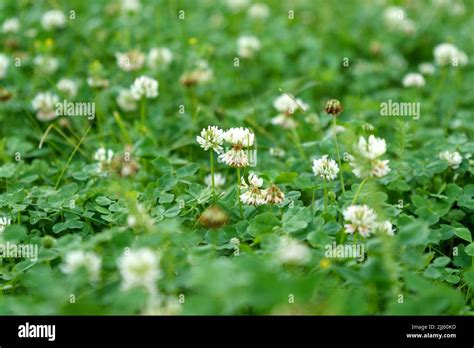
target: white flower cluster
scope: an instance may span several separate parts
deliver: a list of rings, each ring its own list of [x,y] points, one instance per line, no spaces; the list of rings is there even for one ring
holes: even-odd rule
[[[143,66],[145,62],[145,54],[137,50],[133,50],[128,52],[123,53],[117,52],[115,55],[117,62],[118,67],[122,70],[127,72],[140,70]]]
[[[160,47],[156,48],[152,48],[149,52],[147,56],[147,64],[151,69],[155,69],[161,67],[167,67],[173,60],[173,54],[170,49],[169,49],[165,47]]]
[[[373,135],[370,135],[367,141],[362,135],[354,148],[355,155],[349,155],[350,165],[354,174],[359,178],[376,177],[384,177],[390,170],[389,165],[388,167],[389,160],[383,160],[377,159],[386,152],[386,144],[384,139],[374,137]]]
[[[53,93],[47,92],[42,93],[37,93],[32,101],[32,107],[36,112],[36,116],[38,120],[43,121],[49,121],[56,118],[57,116],[55,112],[55,104],[59,102],[59,97]]]
[[[65,27],[66,23],[66,18],[64,14],[59,10],[51,10],[44,13],[41,19],[41,23],[44,29],[50,31],[56,29],[60,29]]]
[[[94,253],[90,252],[86,252],[82,250],[75,250],[67,253],[65,257],[64,262],[60,267],[62,271],[66,274],[72,274],[76,273],[79,269],[85,269],[91,281],[95,281],[99,280],[101,267],[101,258]]]
[[[34,58],[33,62],[34,64],[40,72],[47,74],[52,74],[57,71],[57,70],[59,66],[59,61],[55,58],[50,56],[40,55],[39,55]]]
[[[411,19],[407,18],[405,11],[402,7],[392,6],[387,8],[384,12],[384,22],[388,29],[395,31],[403,32],[406,34],[412,34],[415,30],[415,23]]]
[[[225,184],[226,180],[225,176],[224,176],[220,173],[214,173],[214,182],[216,189],[217,187],[221,187]],[[205,180],[204,180],[206,185],[211,186],[212,184],[212,175],[208,174],[210,175],[206,176]]]
[[[118,106],[124,111],[133,111],[137,109],[137,102],[133,94],[130,89],[121,89],[116,99]]]
[[[204,128],[201,132],[200,136],[197,136],[196,139],[202,148],[207,151],[207,150],[211,149],[218,154],[222,153],[222,146],[224,139],[224,131],[220,129],[216,126],[208,126],[208,129]]]
[[[377,222],[377,214],[370,208],[366,205],[352,205],[343,210],[344,219],[348,222],[344,226],[347,234],[352,234],[357,233],[366,239],[371,233],[380,233],[390,235],[394,235],[392,224],[388,221]]]
[[[421,63],[418,67],[420,72],[424,75],[433,75],[435,72],[435,67],[433,64],[426,62],[425,63]]]
[[[99,162],[97,168],[98,172],[103,172],[107,170],[113,159],[114,154],[113,150],[104,148],[105,147],[100,147],[95,153],[93,157],[94,159],[95,160]]]
[[[448,151],[444,151],[439,153],[439,158],[447,161],[449,166],[453,169],[455,169],[459,168],[459,167],[462,162],[462,157],[459,152],[456,151],[452,152]]]
[[[409,73],[404,76],[404,77],[402,81],[403,86],[407,88],[410,87],[422,87],[425,85],[425,81],[424,76],[418,73]]]
[[[10,61],[8,57],[4,54],[1,54],[0,52],[0,79],[6,78],[5,77],[7,73],[7,70],[10,64]]]
[[[134,287],[144,287],[152,294],[156,292],[155,283],[161,277],[161,272],[159,267],[160,257],[149,248],[143,248],[138,250],[125,252],[120,258],[118,262],[119,271],[122,277],[122,289],[127,290]]]
[[[284,194],[277,186],[273,184],[265,190],[261,188],[263,184],[263,180],[253,173],[250,173],[248,177],[248,183],[245,182],[244,178],[241,179],[241,187],[239,187],[245,191],[240,195],[240,200],[245,204],[257,206],[267,204],[278,204],[282,202],[284,198]]]
[[[2,25],[2,32],[6,34],[13,33],[17,33],[20,29],[20,22],[18,18],[14,17],[15,18],[10,18],[5,20]]]
[[[195,67],[191,71],[183,73],[180,78],[180,83],[187,87],[191,87],[197,85],[206,83],[212,80],[214,75],[213,71],[205,60],[199,60],[195,63]]]
[[[253,132],[246,128],[238,127],[240,128],[231,128],[223,133],[223,139],[232,147],[228,151],[219,155],[219,159],[226,164],[232,167],[245,167],[249,165],[249,157],[246,150],[254,145],[255,136]]]
[[[301,110],[305,112],[309,109],[309,105],[304,102],[299,98],[295,98],[294,96],[284,93],[275,99],[273,104],[274,108],[279,112],[271,121],[272,124],[281,126],[288,129],[294,128],[297,126],[297,122],[294,120],[293,116],[297,110]]]
[[[247,12],[248,16],[253,19],[256,20],[263,20],[267,18],[270,14],[270,9],[267,4],[261,3],[253,3],[249,8]]]
[[[467,54],[463,51],[459,49],[454,45],[449,43],[442,43],[435,47],[433,52],[435,61],[437,65],[442,66],[446,66],[450,65],[455,66],[464,66],[468,64],[468,58]]]
[[[320,177],[326,181],[330,181],[336,178],[339,171],[339,167],[337,163],[332,159],[328,158],[325,154],[322,158],[314,160],[312,169],[314,174],[315,175]]]
[[[150,98],[148,99],[154,98],[158,96],[158,81],[147,76],[141,76],[136,78],[134,82],[130,88],[131,93],[134,99],[139,100],[143,98]]]
[[[63,79],[59,80],[56,86],[60,92],[64,93],[66,95],[71,98],[76,96],[77,94],[78,88],[77,83],[70,79],[62,78]]]
[[[311,258],[311,254],[310,250],[306,245],[299,242],[287,236],[281,238],[279,245],[276,252],[276,257],[278,261],[284,264],[288,264],[303,265],[307,263]]]
[[[238,55],[243,58],[247,58],[249,59],[254,57],[257,51],[258,52],[261,48],[261,44],[258,38],[254,36],[242,36],[238,38],[237,45],[238,46],[237,51]]]

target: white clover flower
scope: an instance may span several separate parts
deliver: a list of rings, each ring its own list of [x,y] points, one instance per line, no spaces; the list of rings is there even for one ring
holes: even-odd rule
[[[141,5],[140,0],[120,0],[120,7],[121,11],[127,13],[127,12],[132,13],[136,13],[141,9]]]
[[[97,165],[97,169],[98,173],[105,172],[111,163],[113,159],[114,154],[113,150],[104,148],[105,147],[100,147],[95,153],[93,157],[93,159],[99,162]]]
[[[381,156],[381,155],[385,154],[386,150],[386,144],[385,140],[381,138],[377,138],[373,135],[369,135],[368,142],[364,137],[360,137],[357,146],[360,154],[364,157],[368,159],[374,159]]]
[[[143,98],[154,98],[158,96],[158,81],[147,76],[143,76],[136,78],[131,87],[131,91],[133,96],[137,101]]]
[[[1,79],[5,78],[10,62],[9,58],[4,54],[1,54],[0,52],[0,79]]]
[[[63,273],[68,274],[72,274],[76,273],[79,269],[83,268],[86,270],[89,277],[91,281],[95,281],[99,280],[101,267],[101,260],[99,256],[92,252],[87,252],[80,250],[68,252],[65,257],[64,262],[60,267]]]
[[[264,193],[261,187],[263,184],[263,180],[253,173],[250,173],[248,177],[248,185],[242,177],[241,184],[241,189],[245,190],[240,196],[240,200],[245,204],[252,205],[256,206],[265,204],[266,202],[264,197]]]
[[[359,233],[362,237],[368,237],[373,231],[377,217],[376,213],[370,208],[366,205],[352,205],[343,210],[343,214],[344,218],[348,223],[344,225],[347,234]]]
[[[70,97],[74,97],[77,95],[78,87],[75,81],[68,79],[64,78],[59,81],[58,82],[56,86],[60,92],[64,93],[65,94]]]
[[[433,64],[429,63],[420,63],[418,67],[420,72],[424,75],[433,75],[435,72],[435,67]]]
[[[407,18],[405,11],[402,7],[392,6],[386,9],[383,14],[384,18],[384,22],[388,29],[396,31],[400,31],[409,34],[413,33],[415,30],[415,25],[413,21]]]
[[[442,66],[446,66],[451,65],[456,66],[458,65],[463,66],[467,65],[468,61],[468,57],[467,57],[466,53],[458,49],[455,45],[448,43],[442,43],[435,47],[433,52],[435,61],[437,65]]]
[[[138,250],[125,253],[119,258],[118,263],[119,271],[122,277],[122,288],[125,290],[138,286],[143,286],[151,293],[156,293],[155,284],[162,274],[159,268],[160,257],[149,248],[143,248]]]
[[[14,17],[15,18],[10,18],[5,20],[2,25],[2,32],[6,34],[9,33],[17,33],[20,29],[20,22],[18,18]]]
[[[247,13],[248,13],[249,17],[253,19],[260,20],[266,19],[270,14],[270,10],[268,6],[266,4],[260,3],[255,3],[250,6]]]
[[[114,153],[113,150],[104,148],[105,147],[100,147],[95,153],[93,158],[97,161],[102,162],[109,164],[110,164],[113,158]]]
[[[241,128],[231,128],[224,133],[224,140],[231,145],[231,149],[224,153],[219,155],[219,160],[225,163],[230,166],[235,167],[244,167],[249,165],[249,157],[245,148],[248,148],[254,145],[255,135],[249,129],[240,127]]]
[[[151,69],[155,69],[159,67],[166,67],[172,62],[173,58],[173,54],[170,49],[169,49],[165,47],[159,47],[157,48],[152,48],[149,52],[147,58],[147,64]]]
[[[382,177],[386,175],[390,172],[390,169],[388,164],[390,160],[378,160],[378,159],[373,161],[370,175],[373,177]]]
[[[269,149],[269,154],[274,157],[280,158],[284,157],[286,153],[283,149],[275,147],[273,147]]]
[[[41,19],[41,23],[44,29],[50,31],[54,29],[60,29],[66,26],[66,18],[62,11],[58,10],[51,10],[44,13]]]
[[[214,173],[214,179],[215,187],[221,187],[225,184],[226,180],[225,176],[224,176],[220,173]],[[211,186],[212,184],[212,175],[210,174],[208,175],[207,175],[205,179],[205,183],[207,186]]]
[[[191,87],[199,84],[203,84],[208,82],[212,80],[214,76],[213,71],[205,60],[198,60],[195,64],[195,68],[188,72],[183,73],[180,78],[180,83],[187,87]]]
[[[383,222],[378,222],[374,224],[374,229],[375,233],[385,234],[390,236],[394,236],[394,230],[391,222],[389,221],[381,221]]]
[[[278,125],[284,128],[288,129],[297,128],[297,123],[292,116],[298,109],[306,112],[309,108],[308,104],[304,103],[301,99],[295,98],[291,95],[286,94],[282,94],[274,101],[273,105],[275,109],[280,113],[271,119],[271,123],[274,125]]]
[[[133,111],[137,109],[137,103],[132,92],[128,89],[121,89],[116,99],[116,101],[119,107],[124,111]]]
[[[92,88],[106,88],[110,85],[109,80],[102,78],[98,76],[91,76],[87,78],[87,84]]]
[[[219,155],[223,150],[222,146],[224,139],[224,131],[220,129],[216,126],[208,126],[208,129],[204,128],[201,132],[200,136],[197,136],[196,139],[202,148],[207,151],[207,150],[211,149]]]
[[[270,204],[278,204],[282,203],[285,197],[285,194],[281,191],[279,187],[274,184],[272,184],[272,185],[263,191],[263,197],[265,201],[265,203]]]
[[[235,12],[236,12],[240,11],[244,9],[249,5],[250,1],[248,0],[226,0],[226,3],[229,8],[230,9]]]
[[[245,58],[253,58],[257,52],[261,49],[261,45],[260,41],[257,37],[253,36],[242,36],[238,38],[237,45],[237,52],[240,57]]]
[[[284,264],[294,264],[303,265],[310,261],[311,257],[311,253],[309,248],[305,245],[291,238],[287,237],[282,237],[279,244],[278,248],[276,252],[276,257],[278,261]]]
[[[459,152],[456,151],[452,152],[448,151],[444,151],[439,153],[439,158],[447,161],[449,166],[453,169],[455,169],[459,168],[459,167],[462,162],[462,157]]]
[[[238,238],[234,237],[232,239],[231,237],[230,243],[236,245],[240,245],[240,240]]]
[[[338,165],[333,159],[327,158],[329,156],[325,155],[321,158],[313,161],[313,167],[312,167],[314,175],[318,176],[327,181],[334,180],[337,176],[339,169]]]
[[[425,85],[425,81],[424,76],[418,73],[409,73],[404,76],[402,83],[404,87],[422,87]]]
[[[286,114],[293,114],[299,109],[305,112],[309,110],[309,105],[304,102],[299,98],[295,98],[293,95],[284,93],[275,99],[273,105],[276,110],[281,113]]]
[[[36,113],[36,117],[41,121],[49,121],[56,118],[57,116],[55,112],[55,106],[59,101],[59,97],[56,95],[49,92],[40,93],[36,94],[32,101],[32,106]]]
[[[168,316],[180,314],[182,310],[182,306],[178,299],[174,297],[163,298],[162,296],[157,296],[148,300],[146,307],[141,314],[144,315],[151,315],[153,316],[164,315]]]
[[[39,55],[34,58],[33,62],[40,72],[42,72],[46,74],[52,74],[57,71],[58,67],[59,67],[59,63],[57,59],[53,57],[41,55]]]
[[[123,53],[119,52],[115,53],[115,55],[117,62],[117,66],[122,70],[127,72],[134,71],[138,70],[142,68],[145,62],[145,54],[137,50],[133,50],[128,52]]]

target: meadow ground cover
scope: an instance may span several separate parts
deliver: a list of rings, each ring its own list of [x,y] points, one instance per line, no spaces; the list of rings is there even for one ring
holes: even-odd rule
[[[0,6],[0,314],[313,314],[320,315],[387,314],[473,314],[474,272],[472,231],[474,224],[474,143],[470,137],[474,134],[473,1],[324,1],[178,0],[62,1],[2,0]]]

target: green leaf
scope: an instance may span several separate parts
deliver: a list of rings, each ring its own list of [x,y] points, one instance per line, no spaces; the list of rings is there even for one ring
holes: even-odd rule
[[[472,256],[474,256],[474,243],[471,243],[465,247],[464,251],[465,251],[467,255]]]
[[[293,183],[294,179],[298,176],[298,173],[294,172],[285,172],[280,174],[275,178],[274,183],[277,184],[289,184]]]
[[[454,231],[455,234],[460,238],[469,242],[472,242],[472,236],[470,231],[466,228],[455,228]]]
[[[451,259],[447,257],[443,256],[435,259],[432,264],[435,267],[443,267],[450,263],[451,261]]]
[[[152,165],[158,170],[163,173],[165,173],[169,172],[173,170],[173,167],[169,161],[166,157],[161,156],[151,161]]]
[[[100,196],[95,199],[95,201],[96,203],[102,206],[107,206],[111,204],[113,202],[110,199],[104,196]]]
[[[176,170],[176,174],[178,178],[181,178],[191,176],[195,174],[198,171],[199,167],[197,164],[192,163],[187,165],[186,165]]]
[[[11,225],[7,227],[6,227],[4,231],[3,232],[3,237],[5,241],[12,242],[16,243],[22,241],[26,238],[27,234],[27,230],[24,226],[20,225]]]
[[[429,229],[427,224],[421,221],[417,221],[401,227],[398,236],[401,243],[408,246],[421,245],[426,244],[428,239],[429,233]]]
[[[288,209],[284,214],[282,221],[283,225],[283,229],[288,233],[293,233],[304,229],[308,226],[308,222],[310,219],[310,212],[307,208],[301,207],[296,207]]]
[[[255,237],[260,235],[269,233],[273,232],[274,228],[280,225],[279,219],[273,214],[268,212],[257,215],[254,219],[253,218],[250,222],[248,229],[249,234]]]

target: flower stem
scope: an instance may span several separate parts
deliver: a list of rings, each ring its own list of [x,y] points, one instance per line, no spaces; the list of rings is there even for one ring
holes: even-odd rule
[[[302,160],[306,161],[307,159],[307,157],[302,146],[299,136],[295,128],[291,128],[292,133],[292,137],[295,143],[295,145],[297,148],[302,159]]]
[[[337,156],[338,161],[340,178],[342,191],[344,194],[345,190],[344,181],[343,177],[341,160],[336,131],[337,127],[336,121],[336,117],[333,117],[333,125],[334,139],[336,148]]]
[[[327,190],[328,189],[324,188],[324,213],[326,212],[327,208]]]
[[[141,101],[141,124],[142,132],[145,133],[146,125],[146,102],[145,98],[142,98]]]
[[[314,221],[314,217],[315,211],[314,213],[315,204],[315,200],[316,188],[314,188],[312,194],[312,213],[313,223]]]
[[[216,199],[215,180],[214,175],[214,157],[212,149],[209,151],[210,155],[210,162],[211,180],[212,190],[213,192],[214,202]]]
[[[243,213],[242,202],[240,198],[241,177],[240,173],[240,169],[241,168],[237,167],[237,199],[239,204],[240,218],[243,219]]]
[[[362,188],[368,179],[369,178],[365,178],[360,184],[352,201],[352,204],[355,204],[360,193]]]

